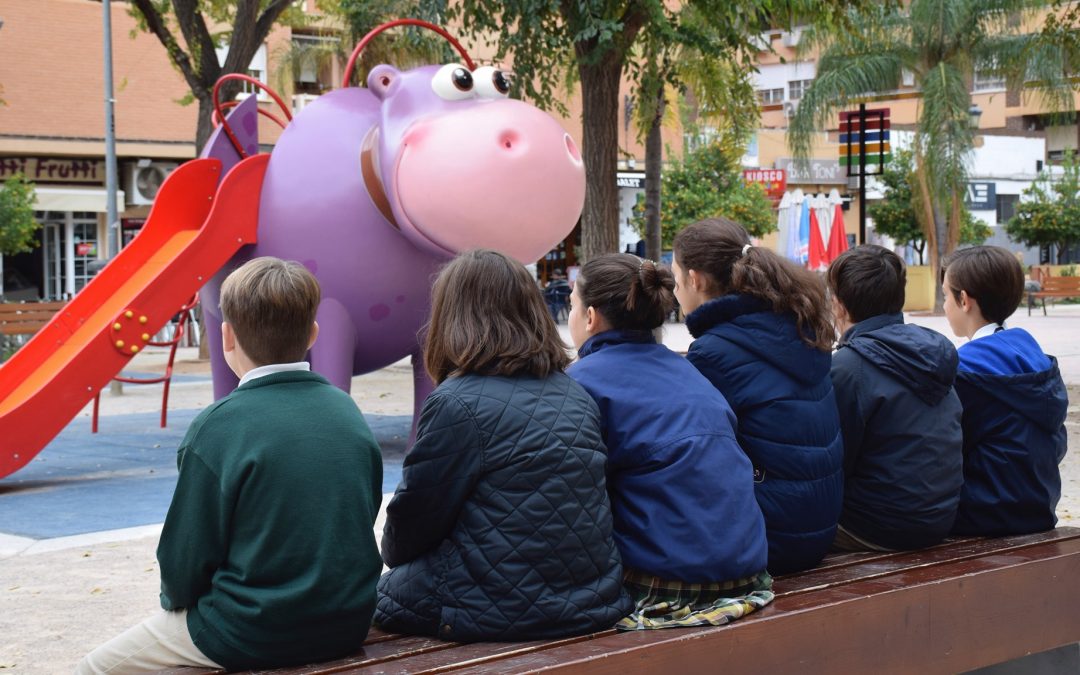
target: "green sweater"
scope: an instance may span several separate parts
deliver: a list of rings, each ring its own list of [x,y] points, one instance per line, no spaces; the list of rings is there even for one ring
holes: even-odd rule
[[[190,637],[205,655],[231,670],[289,665],[340,657],[362,646],[374,611],[375,589],[382,565],[372,529],[381,501],[382,466],[379,448],[354,401],[317,374],[304,371],[274,373],[248,382],[204,411],[193,421],[178,452],[179,478],[157,550],[161,576],[161,606],[166,610],[187,608]]]

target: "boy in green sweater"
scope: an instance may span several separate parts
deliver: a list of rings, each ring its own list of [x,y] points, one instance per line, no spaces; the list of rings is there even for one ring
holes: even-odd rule
[[[372,530],[381,500],[382,466],[379,448],[352,398],[315,373],[303,359],[319,333],[315,318],[321,295],[317,281],[301,264],[259,257],[231,273],[221,288],[222,338],[226,361],[240,379],[237,389],[202,412],[193,422],[178,452],[179,477],[157,550],[161,576],[162,611],[93,651],[78,666],[77,673],[138,673],[182,665],[226,668],[234,670],[292,665],[341,657],[361,647],[373,616],[376,583],[383,567]]]

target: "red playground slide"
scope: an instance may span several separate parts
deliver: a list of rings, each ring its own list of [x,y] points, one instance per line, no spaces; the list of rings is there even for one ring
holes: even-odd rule
[[[164,182],[141,233],[0,369],[0,479],[26,465],[129,361],[167,323],[178,308],[230,259],[241,246],[255,242],[260,192],[269,154],[262,154],[241,161],[221,181],[221,161],[214,159],[195,159],[180,166]]]

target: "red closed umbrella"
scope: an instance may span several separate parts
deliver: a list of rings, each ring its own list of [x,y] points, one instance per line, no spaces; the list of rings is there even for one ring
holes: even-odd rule
[[[826,253],[826,257],[829,263],[834,260],[848,248],[847,239],[843,218],[843,213],[841,204],[837,203],[834,207],[834,211],[833,220]]]
[[[808,265],[810,270],[818,270],[826,268],[829,261],[825,244],[822,237],[818,219],[816,213],[816,209],[811,208],[809,216],[810,218],[810,229],[809,256]]]

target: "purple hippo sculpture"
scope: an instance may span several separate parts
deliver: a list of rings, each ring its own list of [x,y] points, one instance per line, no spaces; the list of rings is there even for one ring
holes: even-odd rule
[[[383,64],[371,70],[365,88],[351,87],[327,93],[305,107],[289,124],[271,153],[261,193],[257,244],[245,247],[203,288],[202,299],[217,399],[232,391],[238,382],[223,360],[220,333],[219,290],[226,275],[249,258],[267,255],[300,261],[316,275],[322,285],[322,300],[317,317],[321,332],[309,356],[313,369],[347,392],[352,378],[412,356],[416,412],[433,386],[423,367],[421,332],[429,316],[430,286],[438,267],[457,253],[475,247],[495,248],[524,262],[536,261],[571,232],[581,212],[585,190],[583,161],[572,139],[554,119],[529,104],[507,98],[506,75],[487,65],[471,71],[460,64],[401,70]],[[231,113],[229,122],[247,127],[246,147],[253,148],[254,104]]]

